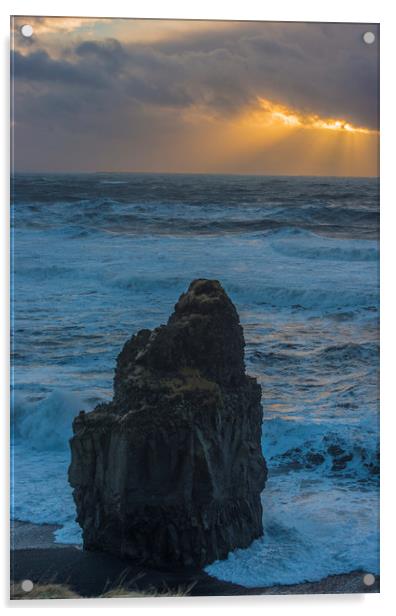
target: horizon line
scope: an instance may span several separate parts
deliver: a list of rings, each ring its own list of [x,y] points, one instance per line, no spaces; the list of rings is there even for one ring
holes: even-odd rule
[[[49,171],[43,170],[39,171],[25,170],[11,171],[10,177],[18,175],[89,175],[120,174],[131,175],[184,175],[182,176],[193,175],[199,176],[208,175],[218,176],[267,177],[271,177],[320,178],[337,178],[376,179],[380,179],[380,174],[372,175],[358,175],[306,174],[269,173],[235,172],[212,172],[196,171],[192,172],[154,171],[121,171],[111,170],[89,171]]]

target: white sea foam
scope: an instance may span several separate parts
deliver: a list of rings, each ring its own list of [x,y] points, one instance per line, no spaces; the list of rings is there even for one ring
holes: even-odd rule
[[[72,435],[72,420],[83,407],[83,402],[79,397],[69,392],[56,390],[47,397],[36,403],[26,402],[21,396],[17,396],[13,406],[14,410],[12,424],[15,436],[31,448],[39,451],[48,450],[54,450],[59,451],[68,448],[68,440]]]
[[[277,417],[264,422],[263,450],[270,469],[270,479],[263,494],[265,537],[257,541],[247,550],[238,550],[232,553],[227,560],[212,565],[207,569],[212,575],[249,586],[319,579],[325,575],[361,568],[376,572],[378,567],[376,559],[377,525],[376,508],[378,504],[374,477],[370,479],[370,470],[367,465],[375,456],[377,449],[377,435],[375,418],[363,424],[342,424],[321,422],[305,423]],[[14,518],[40,523],[55,523],[63,525],[56,533],[56,541],[60,543],[81,543],[81,531],[75,520],[75,509],[67,479],[67,469],[70,462],[67,439],[70,435],[71,420],[82,404],[79,399],[63,392],[57,392],[35,406],[18,404],[16,415],[16,441],[13,451],[13,479],[12,514]],[[344,452],[353,456],[344,471],[332,471],[332,456],[326,451],[333,446],[342,447]],[[323,454],[324,462],[307,467],[306,454]],[[357,524],[359,531],[350,536],[351,519]],[[367,481],[364,492],[356,483],[357,478]],[[50,434],[57,418],[61,419],[55,434]]]
[[[262,497],[264,513],[264,536],[254,542],[249,549],[233,551],[226,560],[216,562],[205,569],[208,573],[222,579],[250,587],[278,584],[288,584],[319,580],[328,575],[358,570],[379,573],[378,535],[379,531],[378,500],[374,489],[362,493],[352,482],[311,477],[303,472],[283,475],[275,475],[270,479]]]
[[[28,442],[18,441],[12,446],[11,481],[11,515],[13,519],[32,522],[38,524],[48,523],[61,525],[62,528],[56,531],[56,540],[60,543],[81,543],[81,530],[75,521],[76,513],[70,486],[67,479],[67,471],[70,461],[70,454],[66,447],[59,451],[45,449],[45,442],[42,443],[43,449],[39,451],[30,447]]]
[[[69,439],[72,435],[72,420],[83,406],[82,400],[74,394],[61,390],[55,390],[52,394],[35,403],[28,402],[21,396],[16,397],[12,422],[14,437],[11,454],[11,514],[13,518],[38,524],[47,523],[62,525],[55,533],[56,540],[60,543],[81,543],[81,530],[75,521],[76,514],[71,489],[67,477],[67,470],[70,462]]]
[[[378,500],[378,246],[376,239],[378,212],[377,183],[368,180],[216,177],[79,175],[66,181],[60,176],[18,178],[14,208],[14,271],[15,308],[13,316],[14,386],[13,517],[38,523],[49,522],[63,525],[56,534],[57,542],[81,542],[67,473],[72,419],[82,407],[88,411],[99,401],[110,397],[115,359],[126,339],[139,329],[165,323],[177,299],[194,277],[218,278],[237,307],[245,333],[247,370],[262,383],[264,408],[263,449],[271,475],[263,496],[265,536],[246,550],[236,550],[228,559],[209,568],[212,574],[244,584],[292,583],[358,568],[375,572],[378,560],[377,512]]]
[[[373,416],[361,422],[352,419],[349,424],[340,420],[331,422],[317,420],[310,421],[276,418],[265,421],[263,427],[263,451],[269,467],[269,479],[262,495],[264,535],[245,550],[235,550],[225,560],[216,562],[206,568],[207,572],[221,579],[249,587],[295,583],[319,580],[328,575],[360,570],[379,573],[379,506],[377,488],[377,475],[371,471],[378,465],[378,420]],[[352,458],[345,463],[345,468],[334,470],[332,449]],[[322,456],[323,461],[312,463],[312,454]]]

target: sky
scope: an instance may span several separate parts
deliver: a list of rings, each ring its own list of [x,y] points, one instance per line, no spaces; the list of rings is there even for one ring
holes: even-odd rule
[[[105,172],[226,173],[277,175],[378,176],[378,80],[379,30],[377,25],[268,22],[240,22],[38,17],[14,17],[11,27],[13,166],[15,172]],[[373,45],[365,45],[362,36],[368,30],[378,37]],[[22,37],[21,26],[27,23],[33,26],[32,38]]]

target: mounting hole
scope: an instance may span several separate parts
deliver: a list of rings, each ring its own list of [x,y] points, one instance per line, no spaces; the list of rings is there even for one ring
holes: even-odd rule
[[[33,33],[33,28],[31,25],[27,24],[26,24],[21,27],[21,32],[24,37],[31,37]]]
[[[31,592],[31,591],[33,588],[33,582],[30,580],[25,580],[23,581],[22,582],[21,587],[24,592]]]
[[[363,581],[366,586],[371,586],[373,585],[375,581],[375,577],[373,574],[369,573],[367,574],[365,574],[363,578]]]
[[[374,43],[376,39],[376,37],[374,33],[369,31],[363,34],[363,39],[366,44],[370,45]]]

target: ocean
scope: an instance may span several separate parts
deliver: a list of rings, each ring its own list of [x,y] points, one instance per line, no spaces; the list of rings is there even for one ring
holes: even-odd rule
[[[379,185],[377,179],[99,173],[67,175],[16,175],[12,181],[12,482],[11,515],[16,520],[58,524],[57,543],[81,543],[81,537],[67,476],[72,419],[80,409],[91,410],[98,402],[110,400],[115,359],[127,339],[140,328],[152,328],[166,321],[178,298],[195,277],[219,279],[238,310],[245,334],[247,371],[261,382],[264,414],[262,445],[270,475],[262,497],[265,535],[247,549],[233,551],[226,560],[207,566],[209,574],[250,587],[318,580],[328,575],[358,570],[379,574]]]

